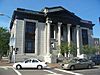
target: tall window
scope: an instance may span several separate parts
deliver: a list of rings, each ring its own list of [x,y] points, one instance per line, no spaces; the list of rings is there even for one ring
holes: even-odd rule
[[[26,21],[25,32],[25,53],[35,53],[35,35],[36,23],[32,22],[30,22]]]
[[[83,45],[88,45],[88,33],[86,29],[82,29],[82,37]]]

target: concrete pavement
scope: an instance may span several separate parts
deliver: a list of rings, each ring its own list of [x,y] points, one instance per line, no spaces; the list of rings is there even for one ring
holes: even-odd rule
[[[3,58],[0,62],[0,66],[12,66],[13,64],[14,63],[9,63],[8,60],[3,60]]]

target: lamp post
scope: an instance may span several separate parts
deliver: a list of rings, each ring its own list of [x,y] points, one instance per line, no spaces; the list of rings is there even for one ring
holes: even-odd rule
[[[5,16],[11,19],[11,17],[5,14],[1,13],[0,12],[0,16]]]
[[[13,48],[11,48],[12,50],[10,55],[9,53],[10,58],[9,59],[11,63],[11,57],[13,54],[13,62],[15,63],[16,60],[14,59],[16,58],[15,51],[16,48],[14,48],[15,46],[15,38],[13,36],[10,40],[9,46]],[[11,19],[11,17],[5,14],[1,13],[0,12],[0,16],[4,16],[10,19]]]

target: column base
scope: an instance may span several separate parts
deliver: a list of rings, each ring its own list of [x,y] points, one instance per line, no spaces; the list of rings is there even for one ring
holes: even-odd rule
[[[56,63],[57,61],[57,56],[51,54],[49,55],[44,56],[44,61],[48,63]]]
[[[62,56],[61,55],[60,51],[58,54],[58,57]]]

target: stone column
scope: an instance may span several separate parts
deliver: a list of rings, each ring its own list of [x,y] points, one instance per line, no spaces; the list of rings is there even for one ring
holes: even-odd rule
[[[52,62],[56,62],[56,59],[53,59],[52,53],[51,55],[50,52],[50,41],[51,43],[50,38],[50,24],[53,22],[47,19],[46,24],[47,25],[46,28],[46,55],[44,55],[44,58],[45,62],[52,63]]]
[[[60,47],[61,43],[61,24],[63,24],[59,22],[58,25],[58,44]]]
[[[59,49],[58,58],[61,54],[60,55],[60,50],[61,40],[61,24],[63,23],[58,22],[58,45]]]
[[[56,26],[54,24],[54,39],[56,39]]]
[[[68,43],[70,46],[71,41],[70,32],[70,28],[71,24],[67,24],[67,28],[68,36],[67,34],[68,38]]]
[[[47,26],[47,52],[46,50],[48,56],[50,53],[50,25],[51,21],[47,20],[46,22]]]
[[[71,41],[70,32],[70,28],[71,24],[67,24],[67,29],[68,35],[67,33],[68,39],[67,37],[68,41],[68,46],[70,46]],[[69,49],[68,57],[70,57],[70,51]]]
[[[78,24],[76,27],[77,33],[76,31],[77,36],[76,34],[77,44],[77,57],[80,56],[80,41],[79,43],[80,39],[80,34],[79,36],[80,32],[80,26]]]

